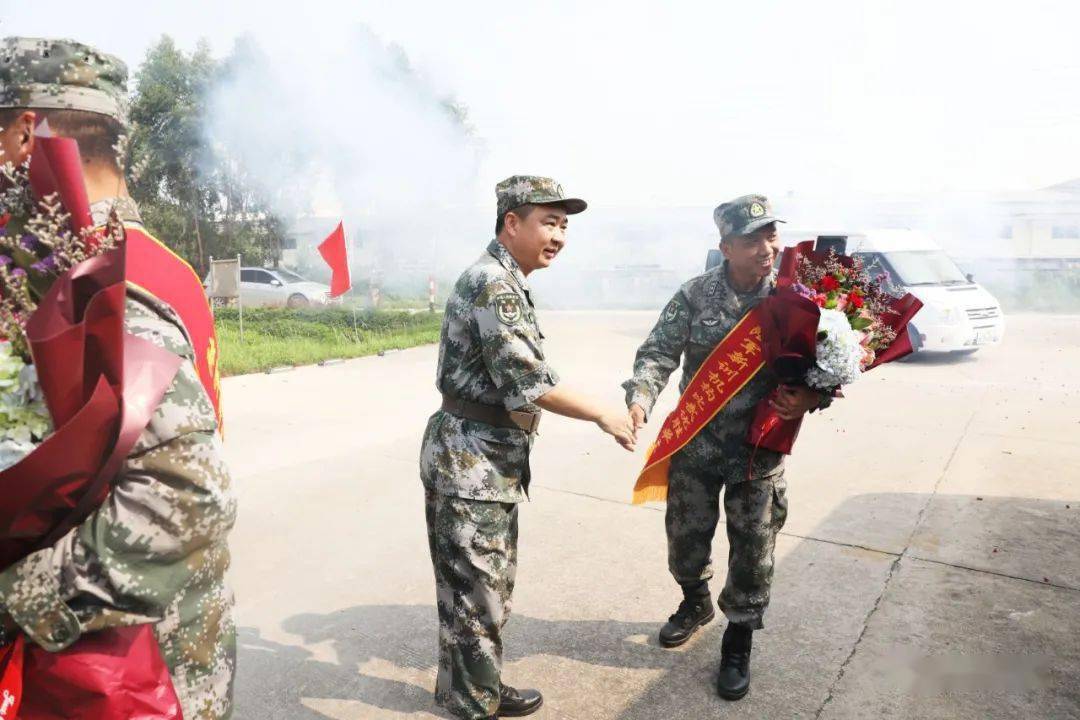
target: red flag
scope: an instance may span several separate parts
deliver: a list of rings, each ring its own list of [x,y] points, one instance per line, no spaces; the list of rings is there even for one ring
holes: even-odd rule
[[[351,278],[348,259],[347,246],[342,224],[340,221],[335,230],[318,247],[319,252],[330,268],[332,273],[330,297],[337,297],[351,289]]]

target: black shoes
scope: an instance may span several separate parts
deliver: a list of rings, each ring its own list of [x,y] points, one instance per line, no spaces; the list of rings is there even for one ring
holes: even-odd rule
[[[731,701],[742,699],[750,689],[750,663],[753,629],[750,625],[729,623],[723,635],[719,673],[717,679],[717,692],[721,698]],[[686,642],[698,628],[706,624],[716,616],[708,595],[701,597],[685,597],[677,610],[660,632],[660,643],[666,647],[675,647]],[[508,717],[521,717],[533,714],[543,705],[543,698],[540,692],[531,689],[519,690],[505,684],[501,686],[498,714],[487,720]]]
[[[540,692],[530,689],[520,691],[505,684],[501,686],[498,717],[521,717],[529,715],[539,710],[543,703],[543,698]]]
[[[684,598],[677,610],[659,632],[659,644],[666,648],[672,648],[685,644],[698,629],[714,619],[715,613],[710,595],[706,592],[702,595],[685,594]]]
[[[748,693],[750,685],[750,673],[749,666],[751,653],[753,629],[748,625],[729,623],[723,636],[721,661],[717,684],[717,690],[720,697],[730,701],[739,700]]]

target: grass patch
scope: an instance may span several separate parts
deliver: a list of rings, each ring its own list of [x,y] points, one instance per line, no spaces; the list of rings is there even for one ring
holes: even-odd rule
[[[261,308],[244,311],[244,341],[240,340],[238,311],[234,309],[220,309],[216,311],[216,324],[220,349],[219,368],[223,376],[236,375],[264,371],[272,367],[306,365],[333,358],[353,358],[374,354],[384,350],[407,348],[439,341],[442,314],[381,311],[357,313],[357,326],[354,331],[352,311],[344,309],[298,310]]]

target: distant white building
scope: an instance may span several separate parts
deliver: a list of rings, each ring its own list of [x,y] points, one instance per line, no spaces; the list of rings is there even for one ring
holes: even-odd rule
[[[1001,261],[1056,260],[1080,260],[1080,182],[1080,178],[1038,190],[994,193],[971,192],[914,193],[899,195],[846,197],[842,194],[812,195],[789,194],[775,197],[774,205],[779,215],[792,221],[788,228],[826,228],[832,231],[889,228],[920,230],[929,234],[953,257]]]
[[[999,210],[999,239],[1005,241],[1002,254],[1022,258],[1066,258],[1080,260],[1080,178],[1078,178],[1033,192],[1004,195],[995,198],[994,207]]]

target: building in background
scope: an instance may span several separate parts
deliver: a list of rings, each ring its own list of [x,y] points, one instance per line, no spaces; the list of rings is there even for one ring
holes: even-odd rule
[[[961,265],[995,293],[1008,310],[1040,310],[1062,312],[1080,312],[1080,178],[1031,192],[1003,194],[994,197],[993,202],[998,228],[996,240],[987,243],[984,252],[969,252],[957,259]]]
[[[1041,189],[1024,192],[978,193],[957,192],[871,198],[830,205],[829,199],[789,198],[797,217],[829,218],[827,225],[800,223],[801,227],[821,227],[840,232],[847,228],[906,228],[926,232],[963,268],[1000,299],[1007,311],[1026,310],[1080,311],[1080,178]]]
[[[1034,259],[1054,259],[1071,260],[1074,264],[1080,260],[1080,177],[1033,192],[1001,195],[995,198],[994,205],[1000,220],[998,237],[1005,242],[1000,246],[994,245],[995,249],[1004,251],[1001,256]]]

